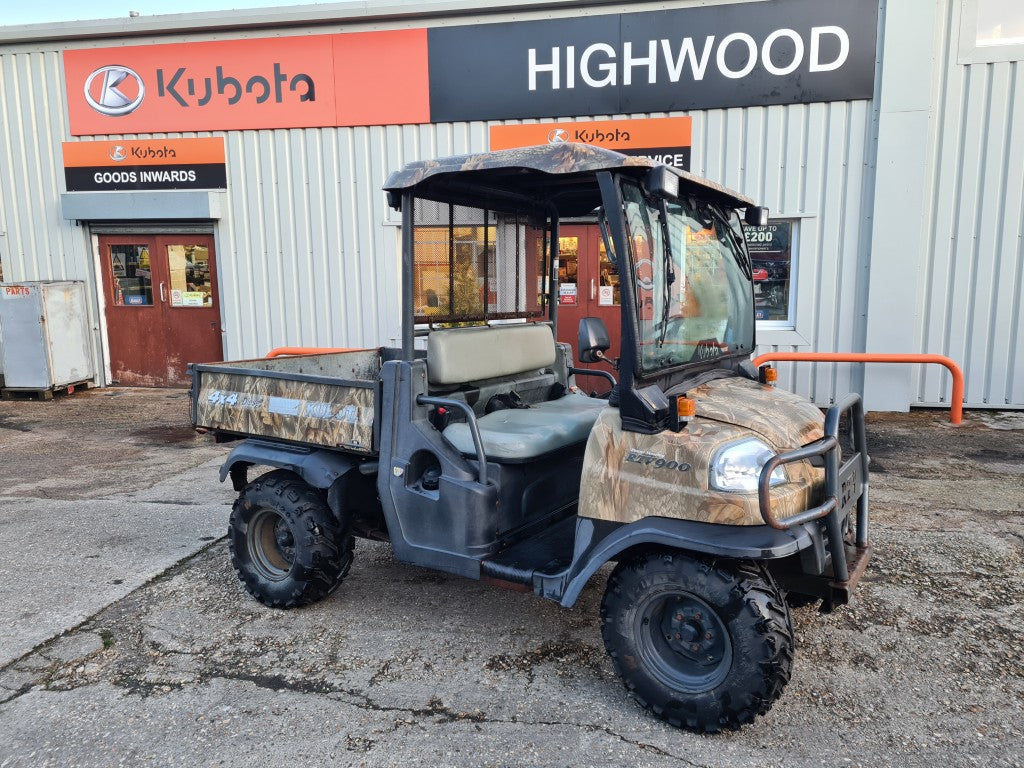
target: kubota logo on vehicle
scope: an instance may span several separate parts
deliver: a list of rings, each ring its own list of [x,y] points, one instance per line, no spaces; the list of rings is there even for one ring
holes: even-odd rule
[[[86,80],[84,87],[84,95],[87,102],[92,108],[101,114],[113,117],[127,115],[134,111],[142,104],[146,94],[145,86],[140,76],[132,69],[118,65],[107,65],[99,68],[92,72]]]

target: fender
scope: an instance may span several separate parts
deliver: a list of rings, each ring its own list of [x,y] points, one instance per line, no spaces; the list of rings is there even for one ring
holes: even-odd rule
[[[255,464],[287,469],[297,474],[309,485],[316,488],[329,489],[338,478],[358,466],[359,461],[343,453],[250,439],[242,442],[233,449],[220,469],[220,479],[222,483],[231,473],[234,481],[235,473],[231,471],[236,467],[243,468]]]
[[[573,562],[559,579],[543,579],[543,596],[558,600],[563,607],[572,607],[589,579],[599,568],[625,550],[638,545],[648,544],[736,559],[772,559],[790,556],[813,545],[818,532],[809,530],[807,524],[783,531],[764,526],[730,526],[686,520],[650,517],[626,525],[580,517],[577,523]],[[564,585],[564,592],[558,588]]]

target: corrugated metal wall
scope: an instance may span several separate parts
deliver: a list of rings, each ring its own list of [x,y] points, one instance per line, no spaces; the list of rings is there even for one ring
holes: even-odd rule
[[[5,281],[67,279],[87,281],[87,295],[95,296],[88,242],[81,229],[60,217],[59,197],[64,185],[60,143],[66,132],[63,89],[59,53],[49,52],[0,53],[0,234],[0,253]],[[89,307],[91,324],[96,327],[95,305]]]
[[[228,211],[217,227],[226,357],[254,356],[278,345],[372,345],[398,341],[398,216],[387,209],[380,187],[388,171],[410,160],[488,149],[488,123],[232,132],[225,134],[229,177]],[[1024,198],[1024,74],[1019,63],[956,65],[959,0],[945,0],[934,112],[937,122],[932,153],[928,232],[919,305],[906,307],[905,322],[917,326],[921,351],[947,353],[964,363],[970,404],[1024,405],[1022,282],[1022,202]],[[754,196],[778,216],[798,219],[795,329],[759,331],[760,350],[863,350],[873,196],[873,106],[870,101],[693,112],[692,170]],[[67,138],[60,56],[56,51],[22,52],[12,47],[0,53],[0,185],[0,252],[7,280],[71,278],[95,281],[86,230],[61,218],[58,197],[63,187],[60,142]],[[781,365],[782,384],[823,403],[844,392],[861,388],[861,375],[856,366]],[[922,368],[916,375],[912,403],[938,403],[948,398],[948,376]],[[897,205],[880,191],[877,205]]]
[[[229,213],[218,224],[218,255],[226,357],[259,356],[275,345],[356,346],[398,342],[399,268],[397,214],[388,210],[380,187],[388,172],[410,160],[488,149],[488,123],[231,132],[226,135]],[[796,332],[815,349],[851,349],[856,343],[857,278],[865,249],[860,223],[870,103],[855,102],[693,112],[693,171],[756,196],[779,215],[799,217]],[[63,190],[60,143],[66,136],[58,53],[0,55],[1,127],[8,138],[0,160],[4,178],[25,178],[26,184],[0,189],[0,218],[8,232],[0,246],[9,279],[93,278],[87,239],[81,227],[60,218],[58,195]],[[806,366],[791,376],[784,366],[782,382],[822,402],[855,386],[848,376]],[[794,332],[761,332],[762,348],[798,349]],[[212,134],[160,134],[164,137]]]
[[[949,355],[959,362],[964,371],[966,383],[965,401],[970,405],[994,407],[1024,406],[1024,244],[1024,61],[958,65],[961,1],[947,0],[941,6],[933,116],[937,122],[929,172],[926,236],[929,240],[923,251],[921,299],[917,323],[920,351]],[[933,366],[915,373],[913,392],[917,404],[949,403],[949,375]]]

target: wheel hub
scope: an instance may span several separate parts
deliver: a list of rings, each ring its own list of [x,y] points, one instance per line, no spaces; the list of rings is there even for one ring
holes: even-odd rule
[[[271,581],[280,581],[287,577],[295,560],[295,540],[287,521],[275,511],[261,508],[253,517],[247,529],[247,545],[250,560],[263,577]]]
[[[646,667],[665,684],[677,690],[692,693],[708,690],[718,685],[727,675],[732,664],[732,643],[725,625],[711,606],[696,594],[680,591],[654,596],[643,605],[637,615],[640,652]]]
[[[663,628],[666,641],[670,649],[701,664],[714,664],[721,661],[724,650],[720,628],[720,623],[716,620],[709,620],[707,611],[682,598],[677,598],[665,607],[663,622]]]

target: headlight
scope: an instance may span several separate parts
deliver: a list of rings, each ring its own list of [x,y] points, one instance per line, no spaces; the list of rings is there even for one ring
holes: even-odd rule
[[[748,438],[719,450],[712,462],[710,472],[710,484],[713,489],[724,491],[756,491],[762,468],[775,453],[768,445],[756,438]],[[770,485],[774,486],[789,481],[781,465],[771,474]]]

